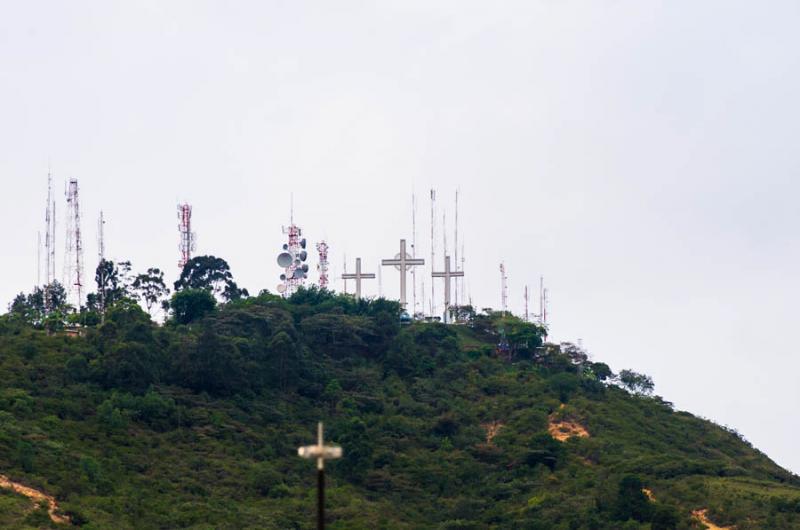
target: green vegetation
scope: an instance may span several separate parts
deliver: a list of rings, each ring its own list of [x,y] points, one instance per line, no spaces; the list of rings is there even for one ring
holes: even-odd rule
[[[460,326],[418,322],[401,327],[399,304],[387,300],[361,301],[317,289],[301,290],[288,300],[266,293],[251,298],[234,283],[224,262],[202,260],[175,287],[169,321],[157,326],[127,291],[116,297],[123,279],[109,285],[104,320],[83,318],[82,336],[69,336],[42,310],[32,310],[40,295],[23,295],[0,320],[0,474],[55,496],[63,512],[84,528],[312,528],[315,502],[313,466],[296,456],[296,447],[313,442],[316,421],[326,421],[327,438],[344,446],[344,458],[329,465],[329,528],[529,529],[702,529],[690,512],[704,508],[717,524],[736,524],[737,528],[800,528],[800,479],[777,466],[735,433],[681,411],[652,393],[652,380],[629,370],[615,376],[606,364],[593,362],[575,345],[542,344],[543,329],[506,314],[459,309]],[[0,489],[0,526],[11,528],[61,527],[21,496]],[[138,284],[150,294],[149,307],[157,307],[163,294],[160,271],[150,270]],[[590,435],[557,441],[549,431],[560,422],[580,424]],[[110,279],[117,273],[112,263],[102,276]],[[218,305],[214,293],[229,302]]]

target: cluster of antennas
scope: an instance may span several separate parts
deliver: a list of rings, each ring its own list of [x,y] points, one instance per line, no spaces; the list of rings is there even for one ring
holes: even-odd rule
[[[182,269],[191,258],[192,254],[196,247],[196,237],[195,233],[191,231],[192,206],[188,204],[180,204],[177,208],[178,218],[180,222],[178,226],[180,234],[180,243],[179,245],[180,257],[178,265]]]
[[[293,224],[284,229],[284,233],[288,235],[288,243],[284,244],[282,250],[277,258],[278,265],[284,269],[284,273],[280,275],[281,282],[277,287],[278,292],[284,296],[289,296],[295,292],[304,282],[307,277],[309,268],[307,262],[307,251],[305,250],[307,243],[305,239],[301,238],[302,230],[297,226]]]
[[[329,268],[328,254],[329,246],[325,241],[320,241],[316,246],[319,256],[318,270],[319,274],[319,287],[323,289],[327,288],[329,283],[329,278],[328,274]]]

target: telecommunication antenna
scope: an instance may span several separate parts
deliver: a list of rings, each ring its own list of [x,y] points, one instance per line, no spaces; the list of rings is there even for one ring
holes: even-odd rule
[[[45,284],[50,285],[55,279],[56,274],[55,261],[55,202],[52,195],[52,177],[48,169],[48,184],[47,203],[45,215],[46,224],[45,241]]]
[[[527,323],[529,320],[529,292],[528,287],[529,286],[525,285],[524,292],[524,318]]]
[[[322,289],[328,289],[329,279],[328,273],[329,269],[328,254],[329,248],[328,244],[323,240],[316,244],[319,257],[318,269],[319,273],[319,287]]]
[[[343,281],[343,290],[346,295],[347,293],[347,261],[346,254],[344,254],[343,271],[342,277]]]
[[[454,229],[455,233],[454,238],[454,250],[455,270],[459,271],[459,259],[458,220],[459,222],[458,213],[458,202],[459,192],[456,188],[455,195],[455,225]],[[460,305],[459,296],[459,283],[460,279],[457,278],[454,285],[455,291],[454,297],[456,305]]]
[[[67,292],[67,300],[74,299],[75,303],[75,310],[79,311],[83,301],[83,253],[80,223],[79,191],[77,179],[71,179],[66,190],[67,204],[67,214],[66,218],[67,226],[66,232],[67,236],[65,258],[65,277],[64,286]]]
[[[192,230],[192,206],[187,203],[177,205],[178,210],[180,241],[179,246],[180,256],[178,264],[181,271],[192,258],[192,253],[196,247],[196,235]]]
[[[100,301],[100,307],[101,315],[104,315],[105,309],[105,253],[104,230],[104,226],[105,224],[103,211],[101,209],[98,224],[98,251],[100,282],[100,287],[98,290]]]
[[[412,259],[416,259],[416,201],[415,194],[412,193],[412,253]],[[412,268],[411,272],[412,280],[412,307],[411,316],[413,318],[417,311],[417,290],[416,269]]]
[[[501,306],[504,313],[508,311],[507,298],[508,295],[507,290],[507,277],[505,265],[502,261],[500,265],[501,281]]]
[[[430,189],[431,220],[431,267],[433,267],[435,262],[435,197],[436,193],[434,189]],[[430,315],[434,316],[435,300],[435,287],[434,282],[431,282]]]
[[[304,285],[309,268],[307,262],[306,239],[302,237],[302,229],[293,222],[293,196],[292,194],[290,210],[290,225],[287,227],[283,227],[283,233],[288,236],[288,241],[283,245],[283,249],[279,254],[277,260],[279,266],[284,268],[284,272],[280,276],[282,283],[278,285],[277,289],[279,293],[285,297],[289,297],[300,287]]]

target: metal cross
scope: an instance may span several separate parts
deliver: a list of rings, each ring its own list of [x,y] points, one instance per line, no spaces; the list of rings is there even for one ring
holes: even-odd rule
[[[451,284],[450,279],[456,277],[464,277],[464,271],[451,271],[450,264],[450,255],[445,256],[445,268],[444,272],[432,272],[432,278],[444,278],[445,282],[445,308],[444,321],[449,322],[449,312],[450,300]]]
[[[324,501],[325,480],[324,479],[324,461],[327,459],[336,459],[342,457],[342,448],[338,446],[328,446],[324,445],[323,427],[323,422],[318,422],[318,440],[316,445],[298,447],[298,455],[305,458],[316,458],[317,462],[318,478],[318,499],[317,526],[318,530],[324,530],[325,524]]]
[[[424,265],[424,259],[414,259],[406,252],[406,239],[400,239],[400,252],[396,255],[394,259],[382,259],[382,266],[395,266],[400,273],[400,301],[401,305],[405,310],[407,298],[406,295],[407,290],[406,286],[407,272],[411,267],[419,265]]]
[[[359,299],[361,298],[361,279],[375,279],[376,275],[373,273],[361,273],[361,258],[356,258],[356,269],[355,273],[344,273],[341,277],[345,280],[350,279],[354,279],[356,284],[356,298]]]

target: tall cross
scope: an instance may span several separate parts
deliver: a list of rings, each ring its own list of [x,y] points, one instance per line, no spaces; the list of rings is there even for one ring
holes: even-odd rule
[[[359,299],[361,298],[361,283],[362,279],[375,279],[376,275],[373,273],[361,273],[361,258],[356,258],[356,268],[355,273],[346,273],[342,274],[342,279],[346,280],[349,279],[354,279],[356,286],[356,298]]]
[[[382,259],[382,266],[394,266],[400,273],[400,301],[401,305],[405,310],[407,297],[406,296],[407,290],[406,286],[407,272],[411,267],[419,265],[424,265],[424,259],[414,259],[406,252],[406,239],[400,239],[400,252],[396,255],[394,259]]]
[[[443,278],[445,281],[444,299],[445,307],[444,321],[449,323],[449,312],[450,302],[451,284],[450,279],[456,277],[464,277],[464,271],[452,271],[450,265],[450,257],[448,254],[445,258],[445,268],[444,272],[432,272],[432,278]]]
[[[298,456],[310,459],[314,458],[317,460],[318,480],[318,495],[317,528],[320,530],[324,530],[325,525],[324,502],[324,491],[325,487],[324,472],[324,461],[327,459],[336,459],[342,457],[342,448],[338,446],[324,446],[323,426],[322,422],[318,422],[318,440],[316,445],[298,447]]]

